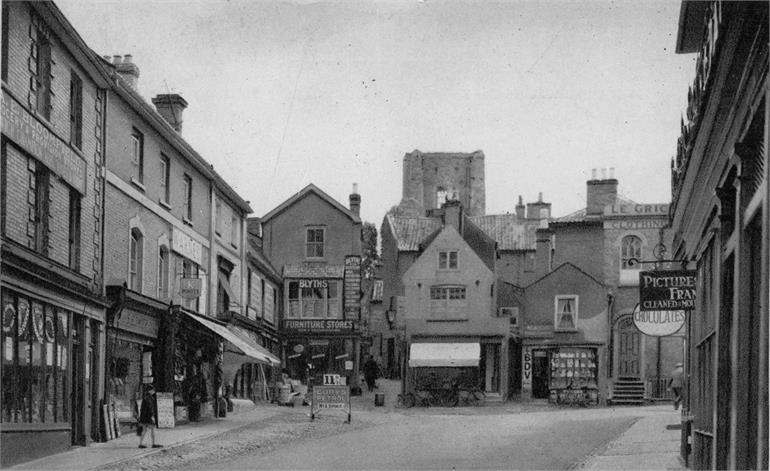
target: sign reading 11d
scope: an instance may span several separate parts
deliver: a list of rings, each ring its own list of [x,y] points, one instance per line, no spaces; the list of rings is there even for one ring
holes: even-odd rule
[[[640,311],[658,311],[691,310],[695,307],[696,285],[696,272],[692,270],[678,270],[676,271],[642,271],[639,276],[640,304]]]

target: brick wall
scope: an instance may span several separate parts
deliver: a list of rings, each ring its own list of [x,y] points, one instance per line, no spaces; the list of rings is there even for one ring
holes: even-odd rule
[[[38,115],[36,119],[42,123],[46,132],[54,133],[62,143],[70,143],[70,123],[69,116],[71,75],[73,70],[83,82],[82,144],[80,149],[69,147],[82,158],[86,167],[86,193],[81,197],[80,246],[79,272],[92,280],[99,291],[102,280],[101,271],[101,213],[103,180],[99,169],[103,162],[103,150],[98,139],[102,136],[101,121],[102,94],[66,48],[65,44],[51,32],[50,41],[52,45],[51,84],[51,109],[50,120]],[[8,6],[9,18],[8,45],[8,66],[7,93],[12,94],[30,114],[34,116],[34,61],[32,55],[36,38],[35,29],[47,27],[28,4],[11,2]],[[7,187],[4,212],[6,219],[6,237],[30,247],[30,240],[27,222],[29,217],[30,191],[29,170],[43,164],[34,155],[30,155],[10,143],[9,138],[4,155]],[[64,265],[69,264],[69,186],[53,174],[49,182],[49,228],[47,250],[49,258]]]

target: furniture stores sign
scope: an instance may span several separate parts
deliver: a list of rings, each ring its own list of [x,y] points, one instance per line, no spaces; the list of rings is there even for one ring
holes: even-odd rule
[[[679,270],[677,271],[646,271],[640,272],[640,301],[633,314],[634,325],[643,333],[652,336],[663,336],[670,335],[680,330],[686,319],[685,311],[694,309],[696,284],[696,272],[689,270]]]

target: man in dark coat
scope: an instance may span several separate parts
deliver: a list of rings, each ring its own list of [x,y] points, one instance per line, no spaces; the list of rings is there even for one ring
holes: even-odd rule
[[[379,369],[377,363],[374,359],[372,355],[369,355],[367,360],[364,364],[364,376],[369,392],[374,391],[376,379],[378,375]]]
[[[139,444],[139,448],[147,448],[143,443],[145,436],[149,431],[152,448],[159,448],[163,445],[156,444],[154,431],[157,421],[157,407],[154,387],[151,385],[146,388],[137,417],[138,426],[142,428]]]

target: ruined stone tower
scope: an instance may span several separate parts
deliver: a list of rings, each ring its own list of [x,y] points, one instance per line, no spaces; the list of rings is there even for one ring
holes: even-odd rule
[[[460,200],[467,216],[480,216],[485,214],[485,174],[484,155],[481,150],[470,153],[423,153],[417,149],[410,153],[406,153],[403,160],[403,183],[402,202],[415,202],[425,210],[437,209],[448,199]]]

